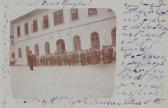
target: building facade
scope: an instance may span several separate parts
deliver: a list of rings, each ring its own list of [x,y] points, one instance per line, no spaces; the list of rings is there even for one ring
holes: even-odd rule
[[[15,65],[25,65],[27,62],[27,55],[29,50],[31,50],[33,54],[37,56],[46,55],[57,52],[61,53],[65,51],[75,51],[86,50],[92,48],[101,49],[105,46],[112,45],[115,50],[116,44],[116,17],[114,12],[110,9],[88,8],[90,9],[37,9],[11,21],[11,39],[12,41],[10,55],[10,62],[15,62]]]

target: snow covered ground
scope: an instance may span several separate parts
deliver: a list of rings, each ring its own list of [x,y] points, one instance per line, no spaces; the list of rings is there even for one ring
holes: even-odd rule
[[[97,97],[95,98],[104,97],[110,97],[113,95],[115,83],[115,63],[111,64],[103,65],[103,64],[84,66],[71,66],[73,67],[68,66],[54,67],[56,66],[44,67],[35,67],[34,71],[30,71],[28,67],[21,66],[15,67],[11,67],[11,87],[12,93],[15,98],[22,99],[32,99],[36,97],[51,97],[58,96],[79,97],[87,97],[92,98]]]

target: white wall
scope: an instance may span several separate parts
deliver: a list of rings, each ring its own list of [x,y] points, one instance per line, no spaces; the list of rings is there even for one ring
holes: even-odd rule
[[[25,19],[14,24],[14,33],[16,45],[15,46],[15,56],[18,62],[19,60],[20,62],[21,63],[17,62],[18,63],[25,64],[26,62],[26,49],[25,51],[26,46],[29,46],[29,48],[34,54],[34,45],[37,43],[39,45],[40,55],[44,55],[45,53],[44,43],[48,41],[50,44],[50,52],[53,53],[56,49],[56,41],[60,39],[64,39],[65,43],[65,49],[68,51],[73,51],[73,37],[76,35],[80,36],[81,42],[81,47],[84,51],[84,49],[89,49],[91,46],[90,36],[92,32],[98,32],[99,34],[100,42],[100,46],[105,45],[110,45],[112,42],[111,35],[111,31],[116,25],[116,20],[114,12],[107,9],[98,9],[98,14],[94,16],[88,16],[87,11],[87,9],[80,9],[78,10],[79,14],[79,20],[73,21],[71,21],[70,10],[66,9],[64,11],[64,23],[56,26],[54,26],[53,19],[53,12],[56,10],[45,10],[40,12],[40,13],[33,16],[28,17]],[[49,17],[49,28],[44,30],[42,28],[42,19],[44,15],[48,15]],[[38,19],[38,32],[34,33],[31,32],[31,25],[34,19]],[[28,22],[29,24],[29,35],[25,36],[24,33],[24,23],[25,23]],[[21,37],[17,39],[17,26],[19,25],[21,29]],[[18,48],[22,48],[22,56],[21,60],[18,59]]]

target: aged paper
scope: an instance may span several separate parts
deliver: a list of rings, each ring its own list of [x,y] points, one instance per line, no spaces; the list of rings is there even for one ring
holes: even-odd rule
[[[1,0],[0,9],[1,16],[0,57],[0,64],[1,68],[0,73],[0,107],[5,108],[44,107],[48,108],[57,107],[81,107],[88,108],[92,107],[119,108],[137,107],[144,108],[148,107],[157,108],[166,108],[168,104],[167,100],[168,98],[167,74],[168,66],[167,60],[168,54],[167,45],[168,23],[167,19],[168,13],[168,0],[78,0],[20,0],[10,1]]]

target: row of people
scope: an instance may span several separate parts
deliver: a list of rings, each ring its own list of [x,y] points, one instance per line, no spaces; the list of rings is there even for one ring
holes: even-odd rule
[[[39,58],[35,56],[34,57],[33,62],[34,66],[55,66],[70,65],[68,66],[75,65],[79,65],[77,64],[83,65],[94,64],[98,64],[102,63],[105,64],[112,63],[115,58],[115,54],[114,50],[110,45],[109,47],[105,47],[101,50],[97,49],[92,49],[84,50],[76,52],[69,52],[59,53],[51,54],[47,56],[42,55],[40,58]]]

